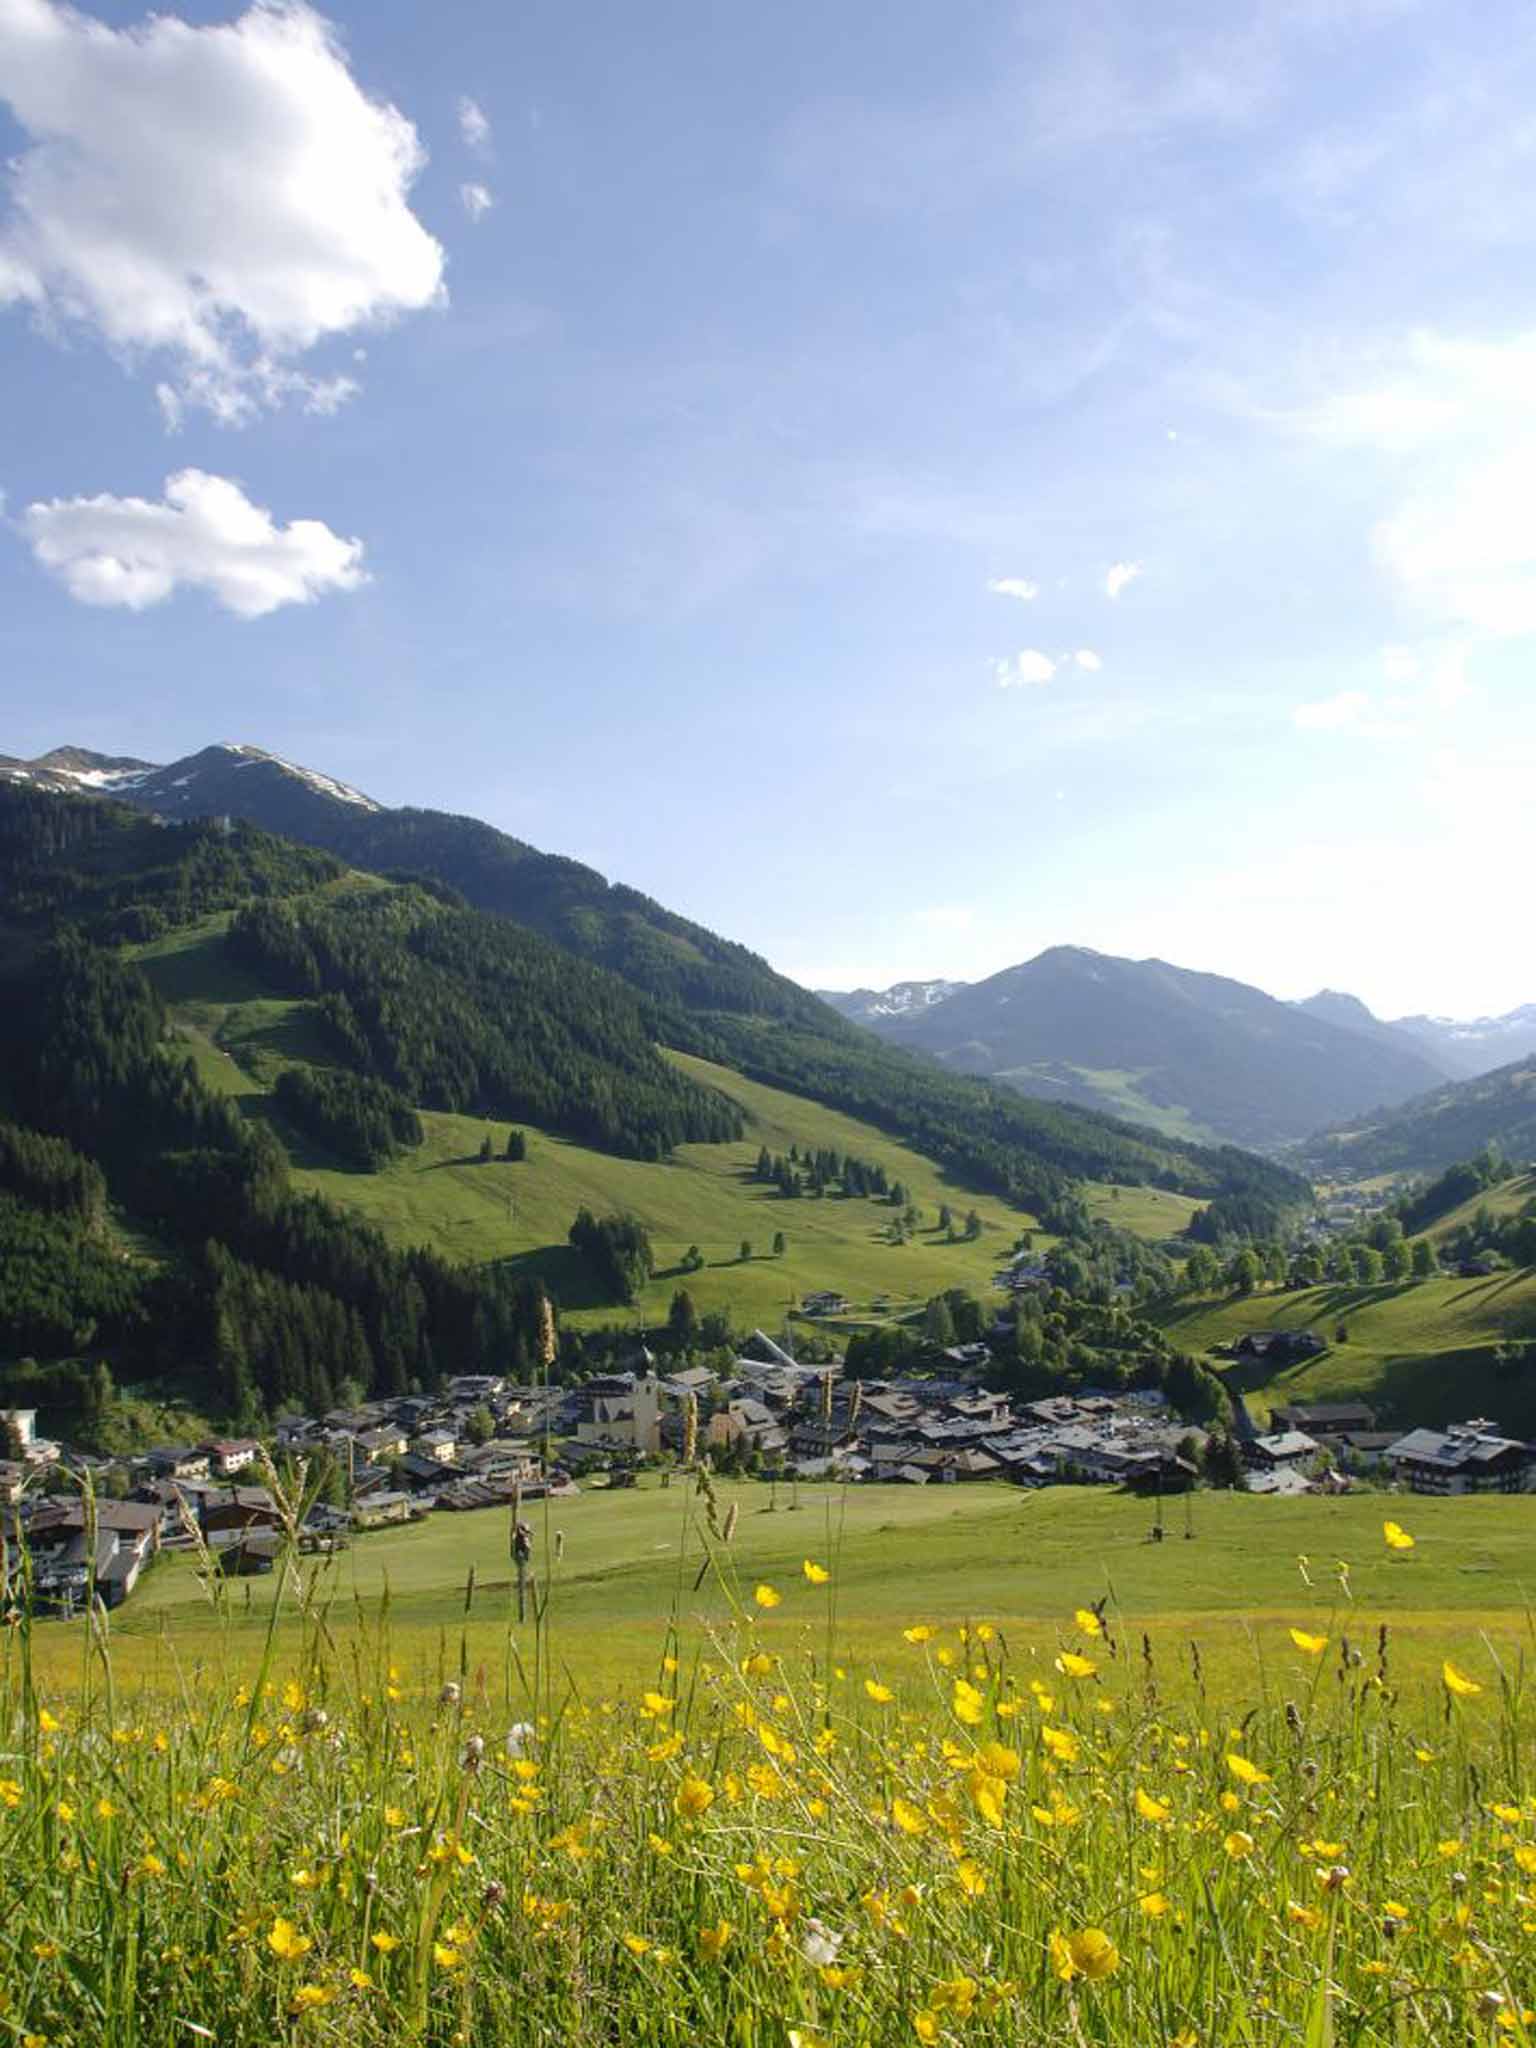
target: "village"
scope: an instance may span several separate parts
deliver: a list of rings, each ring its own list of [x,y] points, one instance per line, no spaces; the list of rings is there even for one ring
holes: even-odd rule
[[[987,1386],[993,1358],[984,1342],[949,1347],[927,1369],[879,1379],[845,1377],[841,1359],[805,1364],[764,1331],[754,1331],[726,1372],[660,1360],[640,1342],[625,1367],[571,1386],[525,1385],[494,1375],[453,1376],[439,1391],[281,1419],[271,1439],[219,1438],[160,1447],[112,1461],[40,1437],[34,1410],[0,1411],[19,1459],[0,1460],[0,1501],[7,1509],[3,1567],[6,1602],[68,1616],[93,1596],[120,1607],[159,1551],[197,1552],[228,1576],[270,1572],[288,1533],[268,1475],[323,1472],[328,1483],[309,1487],[297,1539],[304,1549],[333,1551],[372,1531],[437,1515],[501,1509],[586,1487],[629,1487],[647,1469],[667,1474],[697,1460],[768,1481],[924,1486],[1002,1482],[1029,1489],[1064,1484],[1114,1487],[1162,1500],[1212,1479],[1212,1433],[1178,1417],[1160,1388],[1084,1389],[1020,1401]],[[1367,1403],[1279,1405],[1261,1430],[1237,1406],[1227,1481],[1257,1495],[1294,1496],[1380,1485],[1433,1494],[1529,1491],[1536,1483],[1536,1447],[1505,1435],[1487,1418],[1403,1432],[1383,1428]],[[1242,1350],[1306,1344],[1290,1331],[1244,1338]],[[830,1313],[835,1297],[817,1297],[816,1311]]]

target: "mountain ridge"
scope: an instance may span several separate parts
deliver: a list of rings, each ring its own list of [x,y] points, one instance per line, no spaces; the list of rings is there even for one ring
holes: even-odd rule
[[[924,1006],[863,1007],[860,1020],[893,1043],[925,1052],[955,1070],[986,1075],[1032,1095],[1079,1103],[1200,1139],[1276,1148],[1302,1139],[1315,1104],[1345,1105],[1326,1112],[1311,1129],[1428,1089],[1447,1077],[1447,1069],[1410,1040],[1379,1024],[1371,1035],[1354,1014],[1352,997],[1289,1005],[1231,977],[1190,970],[1157,958],[1135,961],[1078,946],[1059,945]],[[1350,1005],[1349,1024],[1325,1013]]]

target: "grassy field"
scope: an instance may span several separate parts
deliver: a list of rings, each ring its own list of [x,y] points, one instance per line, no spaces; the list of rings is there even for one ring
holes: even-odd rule
[[[1530,1271],[1364,1287],[1330,1284],[1294,1292],[1263,1290],[1251,1296],[1183,1301],[1161,1312],[1158,1319],[1181,1348],[1198,1353],[1254,1330],[1313,1329],[1329,1343],[1324,1354],[1278,1371],[1260,1361],[1236,1363],[1225,1369],[1230,1383],[1243,1392],[1256,1419],[1281,1402],[1360,1398],[1376,1404],[1385,1426],[1487,1415],[1519,1433],[1536,1433],[1536,1376],[1501,1376],[1493,1356],[1499,1340],[1536,1337],[1536,1274]]]
[[[1190,1218],[1202,1205],[1198,1198],[1154,1187],[1124,1187],[1089,1185],[1085,1191],[1087,1206],[1093,1215],[1149,1241],[1158,1242],[1178,1236],[1185,1228]]]
[[[1463,1225],[1471,1223],[1480,1209],[1485,1208],[1493,1215],[1500,1218],[1515,1215],[1536,1196],[1536,1173],[1522,1173],[1492,1186],[1448,1212],[1422,1233],[1437,1244]]]
[[[1527,2042],[1536,2023],[1530,1892],[1536,1857],[1524,1591],[1536,1501],[1392,1502],[1417,1547],[1387,1551],[1379,1501],[1199,1500],[1194,1541],[1147,1542],[1144,1506],[1082,1494],[855,1495],[773,1512],[744,1492],[733,1541],[703,1549],[698,1498],[674,1488],[572,1503],[549,1518],[566,1540],[542,1626],[508,1634],[494,1527],[469,1520],[374,1541],[346,1562],[370,1626],[352,1626],[343,1588],[285,1586],[289,1612],[269,1663],[253,1670],[260,1620],[177,1628],[188,1603],[162,1598],[163,1638],[125,1617],[70,1689],[48,1665],[65,1628],[8,1628],[0,1638],[0,2036],[28,2048],[179,2048],[190,2038],[241,2048],[344,2042],[351,2048],[694,2048],[703,2041],[741,2048],[1405,2048],[1409,2042]]]
[[[485,1124],[472,1118],[425,1113],[426,1143],[376,1175],[304,1168],[299,1181],[376,1222],[397,1242],[427,1243],[463,1260],[514,1259],[543,1275],[574,1322],[612,1322],[616,1311],[592,1297],[584,1264],[564,1241],[578,1208],[633,1211],[650,1231],[659,1271],[635,1311],[648,1324],[663,1319],[673,1291],[685,1284],[700,1310],[725,1309],[737,1326],[780,1328],[788,1306],[815,1289],[840,1289],[861,1309],[885,1295],[894,1311],[954,1285],[985,1293],[998,1262],[1030,1220],[996,1201],[950,1184],[929,1161],[863,1123],[701,1061],[676,1055],[677,1065],[738,1101],[748,1113],[748,1135],[740,1144],[679,1146],[674,1160],[660,1165],[616,1158],[529,1127],[529,1157],[519,1164],[478,1160]],[[917,1235],[898,1247],[885,1240],[892,1210],[877,1202],[833,1197],[788,1201],[750,1178],[760,1146],[785,1154],[791,1145],[832,1147],[881,1164],[905,1184],[923,1219]],[[948,1243],[937,1227],[938,1208],[947,1201],[960,1224],[972,1206],[984,1219],[981,1239]],[[707,1263],[691,1276],[678,1272],[679,1260],[696,1243]],[[771,1256],[773,1236],[782,1229],[788,1242],[784,1257]],[[744,1239],[754,1248],[749,1261],[739,1255]]]
[[[778,1648],[811,1647],[827,1623],[825,1603],[809,1601],[800,1568],[807,1556],[836,1570],[835,1627],[841,1651],[898,1673],[903,1667],[902,1625],[987,1620],[1004,1631],[1020,1659],[1047,1658],[1059,1615],[1109,1597],[1130,1653],[1145,1630],[1174,1685],[1190,1678],[1189,1643],[1198,1643],[1207,1675],[1232,1685],[1266,1685],[1287,1624],[1341,1626],[1360,1636],[1385,1619],[1399,1638],[1401,1666],[1428,1669],[1450,1640],[1481,1631],[1509,1657],[1528,1641],[1527,1599],[1536,1589],[1536,1497],[1393,1501],[1374,1496],[1288,1501],[1204,1492],[1184,1502],[1165,1505],[1166,1541],[1150,1541],[1154,1506],[1101,1489],[1055,1488],[1032,1494],[1000,1486],[832,1488],[720,1482],[719,1515],[738,1507],[729,1572],[749,1589],[761,1580],[784,1589],[784,1605],[764,1621]],[[556,1660],[583,1692],[639,1681],[653,1666],[660,1633],[678,1623],[696,1650],[731,1620],[732,1602],[717,1577],[696,1583],[705,1556],[704,1521],[682,1479],[611,1492],[598,1487],[533,1510],[540,1572],[552,1571],[549,1636]],[[398,1660],[424,1668],[468,1662],[502,1673],[510,1599],[507,1516],[486,1510],[362,1536],[336,1562],[313,1566],[337,1639],[384,1604]],[[191,1558],[165,1555],[112,1625],[120,1681],[167,1682],[175,1669],[256,1660],[275,1580],[237,1581],[227,1628],[216,1621]],[[34,1655],[49,1678],[66,1679],[79,1661],[80,1634],[68,1624],[39,1628]],[[1419,1541],[1411,1557],[1389,1555],[1380,1536],[1384,1511],[1409,1523]],[[1350,1562],[1350,1598],[1340,1592],[1335,1563]],[[1297,1557],[1311,1559],[1309,1589]]]

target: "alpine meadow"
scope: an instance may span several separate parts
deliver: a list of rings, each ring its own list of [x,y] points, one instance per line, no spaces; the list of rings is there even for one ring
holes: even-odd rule
[[[1536,233],[1525,197],[1536,15],[1367,0],[778,8],[320,0],[0,0],[0,1914],[1,2048],[1536,2048],[1536,983],[1513,892],[1532,860]]]

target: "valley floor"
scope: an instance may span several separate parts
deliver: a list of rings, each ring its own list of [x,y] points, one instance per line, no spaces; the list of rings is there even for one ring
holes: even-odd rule
[[[534,1506],[537,1575],[551,1579],[545,1651],[581,1690],[639,1683],[652,1673],[665,1630],[679,1628],[689,1657],[711,1656],[711,1638],[762,1582],[782,1591],[782,1604],[758,1618],[778,1649],[813,1649],[833,1631],[840,1650],[900,1675],[910,1662],[903,1626],[988,1621],[1006,1633],[1014,1654],[1046,1672],[1062,1615],[1106,1599],[1117,1626],[1119,1656],[1135,1658],[1145,1632],[1168,1685],[1187,1685],[1193,1643],[1213,1684],[1285,1684],[1288,1625],[1346,1633],[1362,1642],[1383,1622],[1392,1628],[1398,1674],[1430,1672],[1449,1644],[1483,1638],[1482,1662],[1530,1655],[1536,1496],[1433,1500],[1381,1495],[1283,1500],[1207,1492],[1164,1504],[1165,1540],[1152,1541],[1155,1505],[1103,1489],[1058,1487],[1031,1494],[1002,1486],[850,1487],[718,1482],[718,1519],[738,1515],[729,1548],[709,1538],[700,1500],[681,1479]],[[504,1679],[512,1595],[506,1516],[492,1509],[360,1537],[333,1565],[306,1565],[336,1642],[384,1628],[402,1667],[485,1667],[494,1686]],[[260,1657],[275,1579],[235,1581],[225,1619],[216,1613],[188,1556],[158,1562],[111,1630],[120,1685],[183,1683],[200,1671],[250,1670]],[[73,1624],[40,1625],[33,1653],[46,1683],[70,1683],[85,1646]],[[1418,1538],[1411,1555],[1393,1556],[1382,1542],[1382,1518],[1392,1514]],[[828,1591],[806,1585],[805,1558],[832,1570]],[[711,1550],[725,1574],[701,1570]],[[512,1631],[527,1655],[533,1630]]]

